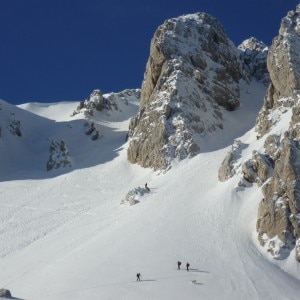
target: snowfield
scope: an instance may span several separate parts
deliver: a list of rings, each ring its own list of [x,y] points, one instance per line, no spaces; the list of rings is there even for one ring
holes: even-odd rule
[[[2,136],[1,142],[0,199],[0,288],[8,288],[16,299],[44,300],[121,299],[128,300],[153,299],[157,300],[192,299],[299,299],[300,289],[300,266],[296,263],[293,254],[284,261],[274,261],[258,244],[255,231],[257,207],[263,195],[255,184],[243,189],[237,188],[239,174],[225,183],[218,182],[218,170],[234,139],[240,139],[244,145],[243,157],[251,156],[252,150],[263,146],[263,141],[257,140],[254,130],[255,119],[263,101],[266,88],[254,82],[249,86],[244,85],[240,108],[233,112],[227,112],[223,130],[206,137],[201,154],[173,165],[167,173],[142,168],[127,161],[127,145],[125,141],[129,118],[138,112],[138,103],[134,101],[121,107],[121,111],[100,113],[93,118],[100,130],[101,138],[93,142],[84,135],[84,118],[82,114],[69,117],[79,103],[66,102],[50,104],[31,103],[11,108],[29,124],[41,130],[25,131],[24,136],[30,137],[30,143],[23,145],[16,137]],[[50,138],[63,138],[67,143],[73,166],[46,172]],[[136,205],[121,204],[130,190],[144,186],[147,181],[151,191],[138,198]],[[142,275],[141,282],[136,282],[136,275],[139,271]],[[182,262],[181,270],[177,270],[177,260]],[[186,261],[190,263],[190,272],[185,269]],[[5,141],[10,142],[10,148],[5,147]],[[40,146],[36,148],[31,145],[39,142]]]

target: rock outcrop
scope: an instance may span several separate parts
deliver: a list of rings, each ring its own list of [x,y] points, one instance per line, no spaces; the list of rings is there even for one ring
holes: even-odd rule
[[[264,135],[266,133],[275,125],[278,120],[278,113],[282,114],[289,108],[295,106],[295,101],[297,102],[300,89],[300,62],[299,58],[300,44],[299,34],[300,36],[299,13],[300,8],[299,5],[295,11],[291,11],[282,21],[278,36],[274,39],[268,55],[267,64],[271,80],[265,100],[264,106],[259,115],[256,128],[260,136]],[[277,115],[273,113],[277,111]]]
[[[267,86],[270,82],[269,74],[267,68],[267,61],[268,47],[262,42],[253,37],[252,37],[242,42],[238,47],[242,54],[242,58],[252,77],[254,77],[257,81],[261,82]]]
[[[132,97],[139,99],[140,97],[140,89],[127,89],[123,91],[116,93],[103,94],[100,89],[95,89],[97,90],[92,91],[91,95],[86,99],[80,102],[75,111],[73,111],[72,116],[74,116],[82,112],[84,113],[86,117],[91,117],[94,115],[94,111],[113,110],[118,110],[120,101],[125,102],[123,103],[128,104],[128,99]]]
[[[224,109],[235,110],[239,105],[240,92],[239,87],[239,80],[249,78],[249,74],[245,69],[238,50],[228,38],[220,22],[206,13],[198,13],[168,20],[157,29],[151,42],[150,55],[147,64],[141,91],[140,109],[138,115],[131,120],[129,128],[129,138],[128,159],[133,163],[137,163],[145,167],[151,167],[155,169],[166,169],[173,158],[180,160],[197,154],[201,147],[201,139],[205,134],[210,134],[223,127],[222,120]]]
[[[244,163],[242,164],[242,168],[243,178],[247,181],[251,183],[256,183],[260,186],[267,181],[271,175],[273,171],[273,161],[268,155],[262,154],[256,151],[253,151],[252,158],[248,160]]]
[[[17,136],[20,137],[22,136],[21,127],[21,122],[15,118],[14,114],[11,114],[11,121],[9,125],[9,129],[12,134]]]
[[[274,170],[272,178],[262,188],[264,198],[259,205],[257,228],[259,239],[262,245],[267,243],[272,255],[277,258],[284,258],[295,247],[296,260],[300,261],[300,251],[299,247],[300,241],[300,171],[298,167],[300,156],[299,135],[300,121],[299,115],[300,107],[300,63],[299,59],[300,43],[300,4],[295,11],[291,11],[282,21],[278,36],[274,39],[268,55],[268,65],[271,81],[264,105],[258,117],[257,128],[260,138],[265,138],[265,148],[274,161]],[[271,133],[279,125],[285,132],[279,137]]]
[[[96,129],[94,122],[90,123],[87,122],[83,125],[88,128],[87,129],[85,132],[86,135],[91,136],[91,140],[96,140],[100,137],[99,130]]]
[[[278,36],[273,41],[268,53],[267,66],[270,76],[270,83],[265,97],[263,106],[257,118],[256,126],[258,147],[249,159],[244,160],[240,170],[244,180],[261,186],[263,198],[260,202],[256,227],[260,244],[265,247],[272,256],[277,259],[283,259],[290,255],[291,250],[295,249],[296,260],[300,262],[300,171],[299,167],[300,155],[300,66],[299,56],[300,50],[300,4],[295,11],[291,11],[282,21]],[[265,146],[261,149],[262,141]]]
[[[62,140],[60,141],[52,140],[49,151],[50,153],[49,159],[47,163],[47,171],[49,171],[53,169],[57,169],[63,167],[71,166],[71,159],[66,143]]]

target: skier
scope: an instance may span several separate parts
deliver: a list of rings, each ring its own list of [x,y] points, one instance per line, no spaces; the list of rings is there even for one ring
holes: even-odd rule
[[[137,281],[140,281],[141,274],[139,273],[137,273],[136,278],[137,276]]]
[[[180,270],[181,262],[179,260],[177,263],[178,266],[178,270]]]
[[[189,269],[190,265],[187,261],[186,266],[187,271],[189,271]]]
[[[146,182],[145,187],[145,189],[149,192],[150,192],[150,188],[148,186]]]

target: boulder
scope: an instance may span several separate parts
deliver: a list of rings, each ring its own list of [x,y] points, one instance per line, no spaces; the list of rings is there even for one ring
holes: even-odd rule
[[[261,154],[256,151],[253,151],[252,158],[246,161],[242,166],[242,170],[244,179],[251,183],[252,183],[256,182],[260,187],[263,183],[265,183],[271,174],[273,169],[273,160],[269,157],[267,155]]]
[[[300,249],[299,245],[300,231],[300,173],[298,165],[300,160],[299,132],[300,126],[300,116],[299,118],[300,106],[299,98],[300,90],[300,64],[299,60],[300,42],[300,5],[298,5],[295,11],[291,11],[282,21],[278,36],[274,39],[268,55],[267,65],[270,75],[271,82],[266,95],[263,107],[258,116],[257,120],[256,129],[261,139],[284,118],[289,117],[289,122],[285,121],[287,126],[283,136],[271,134],[266,137],[264,147],[266,152],[272,159],[274,163],[274,172],[270,179],[262,188],[264,197],[259,206],[258,213],[257,228],[259,240],[264,245],[267,240],[273,250],[269,252],[277,258],[285,258],[294,247],[295,251],[296,260],[300,261]],[[276,248],[276,252],[272,251]]]
[[[235,140],[232,146],[230,151],[228,152],[221,165],[218,171],[218,176],[219,180],[223,182],[227,180],[236,174],[236,169],[237,169],[239,165],[237,161],[241,154],[241,152],[244,146],[243,145],[240,140]]]
[[[279,118],[274,118],[270,115],[276,110],[280,111],[283,113],[289,108],[293,107],[298,101],[297,95],[300,91],[300,65],[299,56],[300,48],[299,35],[300,21],[299,17],[300,9],[300,5],[298,5],[295,11],[291,11],[282,21],[278,36],[274,38],[267,57],[267,67],[269,72],[271,83],[270,83],[263,107],[258,116],[256,128],[260,136],[265,134],[275,125]]]
[[[71,166],[71,158],[66,144],[63,140],[59,141],[55,140],[52,140],[49,151],[50,152],[49,157],[49,159],[47,163],[47,171],[49,171],[53,169],[57,169],[63,167]]]

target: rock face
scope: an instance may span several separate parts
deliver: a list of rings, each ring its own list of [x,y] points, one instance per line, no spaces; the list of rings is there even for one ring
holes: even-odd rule
[[[290,12],[282,21],[278,37],[274,39],[268,54],[267,65],[271,81],[261,110],[258,116],[256,125],[258,150],[253,151],[252,157],[244,162],[241,166],[241,172],[244,180],[261,186],[263,198],[260,202],[256,227],[259,241],[275,259],[283,259],[290,255],[291,250],[295,249],[296,260],[300,262],[300,171],[299,167],[300,155],[300,65],[299,57],[300,49],[300,4],[295,11]],[[263,150],[261,147],[263,141]]]
[[[71,159],[66,143],[62,140],[60,141],[52,140],[49,151],[50,153],[49,159],[47,163],[47,171],[49,171],[53,169],[57,169],[63,167],[71,166]]]
[[[150,55],[147,64],[141,91],[140,109],[138,115],[131,120],[129,128],[129,139],[128,158],[131,162],[140,164],[144,167],[152,167],[156,169],[166,169],[173,158],[180,160],[198,153],[201,147],[201,137],[222,128],[222,113],[223,109],[234,110],[239,106],[239,99],[240,95],[239,84],[240,79],[246,79],[250,76],[245,69],[238,50],[227,37],[223,28],[219,21],[205,13],[198,13],[168,20],[157,29],[151,42]]]
[[[253,151],[253,153],[252,158],[246,161],[242,166],[242,170],[244,179],[251,183],[256,183],[260,186],[267,181],[267,180],[272,172],[273,164],[273,160],[268,157],[268,155],[262,154],[256,151]]]
[[[0,127],[0,139],[5,131],[9,131],[10,133],[11,134],[15,136],[20,137],[22,136],[22,130],[21,121],[17,119],[17,117],[15,113],[13,112],[7,112],[5,107],[0,103],[0,120],[1,118]]]
[[[12,134],[20,137],[22,136],[21,128],[21,124],[20,121],[15,119],[13,115],[12,117],[14,118],[11,121],[10,126],[9,124],[10,131]]]
[[[257,230],[260,242],[264,245],[267,241],[272,255],[277,258],[283,258],[295,247],[296,260],[300,261],[300,196],[299,192],[300,184],[300,171],[298,166],[300,157],[299,135],[300,121],[299,115],[300,107],[300,63],[299,59],[300,43],[300,5],[298,5],[295,12],[289,12],[287,16],[282,21],[278,37],[274,38],[268,57],[268,68],[270,73],[271,83],[266,96],[264,105],[257,119],[257,130],[260,136],[266,139],[265,146],[266,150],[274,161],[274,170],[272,178],[264,185],[262,190],[264,197],[260,204],[258,212]],[[283,135],[280,137],[268,133],[278,125],[284,117],[288,117],[290,122]]]
[[[99,140],[103,136],[103,132],[100,131],[101,127],[99,124],[99,119],[103,119],[103,113],[108,118],[113,112],[122,114],[122,109],[127,106],[128,106],[131,101],[138,102],[140,98],[140,89],[127,89],[116,93],[102,94],[101,90],[98,89],[93,91],[88,98],[80,102],[76,109],[75,109],[71,115],[73,117],[79,114],[83,114],[88,121],[84,124],[85,128],[84,134],[88,136],[94,141]]]
[[[279,35],[274,39],[268,55],[267,64],[270,75],[271,83],[269,86],[263,109],[259,115],[257,125],[257,130],[260,135],[263,135],[269,131],[273,125],[277,122],[277,118],[269,118],[271,112],[278,110],[282,113],[294,105],[298,98],[300,87],[300,62],[298,54],[300,50],[300,41],[299,37],[300,33],[299,19],[299,12],[300,8],[298,5],[296,11],[289,12],[287,17],[282,20]]]
[[[295,245],[300,236],[300,200],[299,193],[300,183],[299,179],[300,171],[297,165],[300,158],[300,147],[298,142],[292,139],[287,131],[281,143],[280,157],[275,162],[274,173],[270,181],[265,184],[262,189],[264,198],[259,205],[257,227],[259,241],[264,245],[267,239],[272,241],[269,245],[270,250],[274,257],[283,259],[286,255]],[[300,253],[296,250],[296,258],[300,262]],[[272,240],[277,237],[279,240],[279,246]],[[275,245],[276,251],[273,250]]]
[[[267,68],[267,61],[268,47],[262,42],[253,37],[252,37],[242,42],[238,47],[242,54],[242,58],[250,73],[252,77],[256,78],[257,81],[261,82],[267,86],[270,82],[269,74]]]
[[[146,194],[150,192],[150,189],[139,187],[138,187],[131,190],[126,194],[125,199],[121,201],[121,204],[127,204],[131,206],[136,204],[140,202],[141,198]]]

